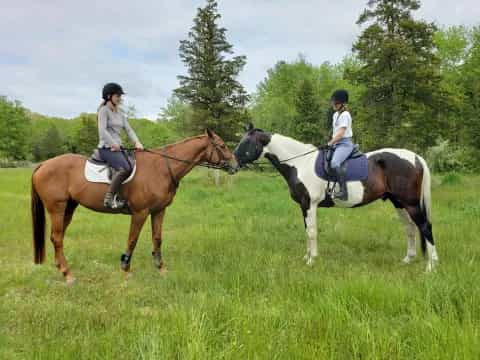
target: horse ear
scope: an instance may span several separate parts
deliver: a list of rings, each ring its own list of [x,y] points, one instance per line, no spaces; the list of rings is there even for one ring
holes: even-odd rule
[[[246,132],[248,132],[254,129],[255,128],[252,122],[249,122],[245,127]]]
[[[206,129],[206,134],[211,138],[213,139],[214,138],[214,134],[212,130],[209,128]]]

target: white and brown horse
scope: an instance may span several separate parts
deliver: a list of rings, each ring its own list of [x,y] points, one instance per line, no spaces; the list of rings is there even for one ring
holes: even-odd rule
[[[430,211],[431,207],[430,172],[424,159],[413,152],[403,149],[383,149],[366,154],[368,161],[368,177],[362,181],[352,181],[347,183],[349,196],[347,201],[335,200],[328,196],[326,191],[328,182],[318,176],[315,171],[315,163],[320,152],[315,146],[299,142],[291,138],[276,134],[271,134],[255,128],[251,124],[246,133],[234,152],[240,166],[253,162],[262,156],[268,159],[284,178],[288,184],[291,196],[300,206],[304,217],[307,239],[307,252],[305,259],[309,265],[318,254],[317,245],[317,219],[316,215],[318,207],[339,207],[350,208],[363,206],[379,199],[391,201],[396,209],[402,222],[405,224],[407,236],[407,253],[403,261],[409,263],[416,255],[415,239],[418,227],[420,235],[422,251],[428,253],[427,271],[431,271],[438,260],[433,237]]]

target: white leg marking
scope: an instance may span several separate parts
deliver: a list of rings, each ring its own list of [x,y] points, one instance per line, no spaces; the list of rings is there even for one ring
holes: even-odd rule
[[[427,247],[428,261],[427,265],[426,272],[430,272],[434,270],[437,265],[438,261],[438,256],[436,252],[435,246],[429,243],[427,239]]]
[[[416,256],[416,234],[419,232],[415,224],[410,217],[409,213],[404,209],[396,209],[400,219],[405,226],[406,233],[407,239],[407,254],[403,260],[406,263],[410,263],[412,259]]]
[[[317,222],[316,220],[317,204],[311,204],[311,208],[307,211],[307,215],[305,219],[307,239],[307,253],[306,258],[307,265],[312,265],[314,258],[318,256],[317,241]]]

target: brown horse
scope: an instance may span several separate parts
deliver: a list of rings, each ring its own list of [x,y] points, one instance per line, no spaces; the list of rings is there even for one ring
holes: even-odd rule
[[[121,267],[128,275],[132,255],[141,230],[148,216],[151,215],[151,219],[154,265],[163,272],[167,269],[161,257],[162,225],[166,207],[170,205],[176,193],[178,182],[197,165],[202,162],[221,167],[233,174],[238,168],[235,158],[220,137],[208,129],[204,135],[196,136],[162,148],[150,151],[141,151],[136,153],[137,172],[130,182],[122,186],[122,195],[128,202],[131,214],[131,223],[126,252],[121,256]],[[44,262],[45,256],[45,207],[49,213],[51,221],[51,239],[55,252],[55,265],[62,272],[68,284],[75,280],[68,266],[63,250],[63,241],[64,235],[78,204],[98,212],[113,212],[103,206],[103,200],[108,184],[88,182],[84,177],[85,157],[73,154],[66,154],[48,160],[40,164],[34,171],[32,178],[31,206],[33,227],[34,262],[38,264]]]

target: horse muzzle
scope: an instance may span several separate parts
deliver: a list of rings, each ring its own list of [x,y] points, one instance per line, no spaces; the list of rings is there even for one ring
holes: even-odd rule
[[[222,162],[221,167],[226,171],[231,175],[232,175],[239,171],[240,167],[236,159],[234,158],[230,159],[232,160]]]

